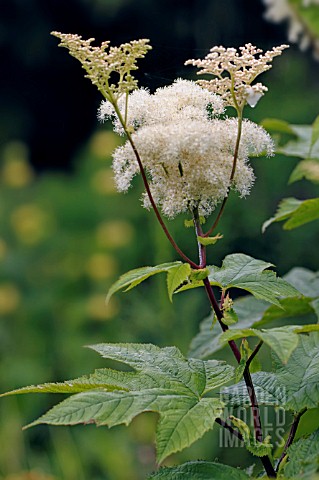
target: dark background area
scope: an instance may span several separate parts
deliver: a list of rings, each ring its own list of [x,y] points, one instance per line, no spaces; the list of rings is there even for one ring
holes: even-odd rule
[[[66,2],[59,0],[2,0],[0,23],[0,56],[2,63],[2,73],[0,79],[0,143],[15,139],[28,143],[31,153],[31,162],[38,170],[51,169],[66,169],[79,145],[83,144],[96,127],[96,111],[100,101],[100,95],[81,74],[80,65],[57,47],[58,40],[50,35],[51,30],[81,34],[84,38],[95,37],[97,41],[108,40],[114,45],[138,38],[150,38],[153,49],[143,62],[143,73],[139,73],[140,84],[152,90],[170,82],[178,76],[189,77],[194,74],[191,68],[182,66],[186,59],[204,56],[212,45],[239,46],[249,41],[263,48],[286,42],[285,29],[267,23],[263,18],[263,6],[260,1],[226,0],[222,2],[209,0],[72,0]]]

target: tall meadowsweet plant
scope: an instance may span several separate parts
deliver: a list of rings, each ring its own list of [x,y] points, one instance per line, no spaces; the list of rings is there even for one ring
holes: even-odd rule
[[[296,472],[316,469],[315,452],[319,452],[319,432],[314,432],[311,439],[300,439],[303,448],[310,443],[314,452],[292,445],[301,416],[309,409],[317,406],[319,398],[318,379],[318,324],[284,325],[266,329],[261,327],[274,321],[318,311],[315,294],[303,294],[312,279],[311,274],[301,280],[296,272],[289,275],[289,281],[279,278],[271,269],[271,264],[240,253],[227,255],[221,266],[207,264],[207,250],[213,255],[213,245],[223,237],[215,231],[225,208],[230,190],[234,190],[242,197],[248,195],[254,182],[254,174],[248,158],[274,154],[273,140],[263,128],[243,118],[246,105],[254,107],[268,89],[256,80],[260,74],[271,68],[272,61],[288,46],[283,45],[265,53],[250,44],[239,49],[214,47],[204,60],[190,60],[186,63],[200,68],[199,74],[207,74],[212,78],[196,82],[180,79],[152,94],[147,89],[139,88],[132,74],[137,67],[136,62],[151,48],[146,40],[135,41],[116,47],[110,47],[107,41],[98,47],[78,36],[53,32],[74,57],[80,61],[88,77],[105,97],[97,113],[101,121],[111,120],[117,133],[125,136],[126,142],[115,150],[113,160],[115,182],[119,191],[127,191],[135,175],[141,175],[145,190],[142,200],[144,207],[153,210],[165,235],[179,258],[174,262],[138,268],[123,275],[110,289],[107,299],[120,290],[129,290],[155,274],[166,273],[169,298],[193,288],[204,288],[212,310],[212,316],[204,321],[198,334],[192,342],[189,357],[185,357],[176,347],[160,348],[150,344],[98,344],[90,347],[104,358],[118,361],[130,367],[130,371],[106,368],[97,370],[91,375],[59,383],[51,383],[21,388],[5,395],[38,392],[66,393],[71,395],[31,424],[72,425],[83,423],[112,426],[129,423],[140,413],[151,411],[159,413],[156,443],[158,465],[162,463],[168,456],[189,446],[217,424],[260,460],[265,475],[271,478],[295,478]],[[215,462],[198,461],[159,470],[150,476],[154,479],[247,479],[251,473]],[[264,434],[260,411],[261,403],[292,412],[292,425],[282,451],[274,458],[274,439]],[[173,238],[163,217],[173,218],[182,213],[190,215],[188,226],[193,226],[199,252],[190,259]],[[272,349],[273,367],[271,372],[263,371],[257,360],[259,351],[264,347]],[[228,345],[234,354],[234,365],[205,357]],[[233,414],[237,405],[252,411],[252,426]],[[231,300],[234,287],[249,292],[242,300]],[[236,118],[226,118],[225,111],[229,106],[236,110]],[[302,294],[294,287],[302,283]]]

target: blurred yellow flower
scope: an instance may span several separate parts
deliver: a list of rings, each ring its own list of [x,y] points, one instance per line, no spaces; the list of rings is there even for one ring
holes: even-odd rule
[[[53,218],[36,204],[24,204],[13,211],[11,215],[11,223],[15,232],[15,233],[21,242],[28,245],[36,245],[51,234],[54,226],[53,222]]]
[[[15,142],[11,142],[6,145],[3,151],[3,155],[4,161],[1,174],[3,182],[7,185],[14,188],[21,188],[30,183],[34,177],[33,171],[28,161],[28,150],[26,144],[16,141]]]
[[[10,283],[4,283],[0,285],[0,314],[9,314],[16,310],[20,302],[20,292],[14,284]]]
[[[8,476],[4,477],[4,479],[2,480],[55,480],[56,477],[40,472],[35,471],[31,471],[29,472],[23,472],[12,474]]]
[[[92,177],[91,181],[91,185],[94,190],[100,194],[105,195],[113,195],[116,191],[113,175],[113,172],[111,168],[104,168],[97,171]]]
[[[121,220],[114,220],[116,221],[104,222],[97,226],[96,234],[96,238],[97,242],[100,247],[117,248],[125,246],[131,243],[133,239],[134,235],[134,230],[131,224],[125,221]]]
[[[0,239],[0,261],[4,259],[6,255],[7,251],[7,245],[5,241],[1,238]]]
[[[114,150],[119,144],[119,140],[117,135],[116,135],[111,131],[102,130],[104,131],[99,131],[94,134],[91,139],[89,147],[92,154],[98,157],[103,160],[110,155],[111,155]]]
[[[89,298],[86,306],[87,314],[95,320],[110,320],[117,314],[119,309],[116,300],[111,299],[106,306],[105,301],[105,294],[94,294]]]
[[[105,278],[113,277],[117,270],[117,262],[112,256],[105,254],[100,253],[96,253],[90,257],[88,261],[86,266],[86,270],[88,274],[92,279],[97,281],[107,279]]]

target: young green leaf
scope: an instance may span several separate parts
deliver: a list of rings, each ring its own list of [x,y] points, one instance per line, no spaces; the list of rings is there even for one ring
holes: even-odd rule
[[[314,408],[318,406],[319,402],[319,334],[315,332],[308,335],[301,335],[298,346],[291,355],[286,365],[283,365],[280,359],[273,352],[273,373],[269,372],[259,372],[252,375],[256,393],[259,404],[281,406],[288,410],[298,412],[306,408]],[[233,405],[240,405],[249,406],[250,402],[244,382],[241,382],[231,387],[228,387],[223,390],[224,400]]]
[[[310,479],[312,474],[318,471],[319,463],[319,429],[306,438],[302,438],[288,448],[288,453],[289,460],[284,469],[284,474],[287,479],[294,478],[302,479],[305,478]]]
[[[217,241],[223,238],[223,235],[219,234],[215,235],[217,236],[211,237],[207,237],[197,236],[197,239],[200,244],[204,246],[213,245],[217,243]]]
[[[251,328],[241,329],[233,329],[225,331],[220,337],[220,341],[224,343],[241,338],[253,336],[257,337],[270,347],[277,355],[283,363],[287,363],[290,356],[297,346],[299,341],[299,336],[298,334],[311,331],[319,331],[319,324],[313,324],[311,325],[301,326],[291,325],[270,329],[255,329]]]
[[[307,200],[302,201],[292,198],[286,198],[288,199],[283,199],[279,206],[278,210],[274,217],[271,218],[264,223],[262,227],[263,233],[269,225],[275,222],[286,220],[283,226],[284,230],[290,230],[296,228],[319,218],[319,198],[315,198]]]
[[[166,467],[162,468],[157,472],[148,477],[151,480],[228,480],[249,480],[249,476],[243,471],[233,467],[214,462],[197,461],[193,461],[174,467]]]
[[[168,293],[170,301],[172,301],[172,297],[176,289],[177,290],[185,281],[187,282],[189,277],[191,273],[191,268],[189,264],[185,263],[186,264],[182,264],[170,269],[167,274],[167,283]]]
[[[244,373],[246,367],[246,363],[248,359],[252,352],[246,339],[243,339],[241,343],[240,350],[241,358],[239,363],[235,371],[235,383],[238,383],[241,379]]]
[[[139,413],[151,411],[158,412],[160,417],[157,433],[157,455],[159,464],[169,455],[190,445],[207,431],[213,428],[216,418],[222,414],[223,404],[219,398],[205,397],[207,393],[228,382],[234,375],[234,368],[220,361],[205,361],[194,359],[186,360],[176,347],[161,348],[148,344],[98,344],[90,347],[105,358],[121,362],[131,367],[133,371],[106,369],[98,370],[91,376],[69,381],[64,384],[46,384],[24,388],[6,394],[37,392],[76,393],[54,407],[41,417],[28,426],[32,426],[44,423],[54,425],[70,425],[92,423],[111,426],[122,424],[128,425]]]
[[[159,273],[165,272],[169,272],[171,270],[183,264],[178,261],[176,262],[166,263],[162,264],[152,267],[143,267],[136,269],[130,271],[122,275],[111,287],[108,293],[106,298],[106,302],[108,302],[113,294],[120,290],[126,289],[124,290],[127,291],[135,287],[148,278]]]
[[[209,269],[207,268],[204,268],[200,269],[192,269],[192,271],[190,277],[190,281],[196,283],[196,282],[200,282],[206,278],[209,274]]]
[[[223,323],[224,323],[229,326],[232,325],[236,324],[238,321],[238,317],[236,312],[233,308],[224,312]]]
[[[266,437],[263,442],[257,442],[255,438],[252,434],[248,425],[242,420],[231,415],[229,418],[242,435],[245,446],[249,452],[256,456],[260,457],[267,456],[271,455],[271,451],[273,446],[270,442],[270,436]]]
[[[302,201],[296,199],[292,197],[290,198],[286,198],[282,200],[281,201],[278,206],[275,216],[269,219],[263,223],[262,228],[262,232],[263,234],[270,224],[288,219],[291,214],[302,204]]]

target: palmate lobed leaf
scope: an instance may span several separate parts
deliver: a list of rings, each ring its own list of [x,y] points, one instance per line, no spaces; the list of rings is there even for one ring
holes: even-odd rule
[[[255,298],[250,295],[234,301],[234,308],[238,317],[238,327],[244,329],[252,327],[254,328],[263,326],[277,320],[286,318],[290,319],[290,323],[299,323],[306,316],[307,323],[318,320],[319,306],[318,298],[319,296],[319,273],[308,270],[304,268],[295,267],[283,277],[283,278],[296,288],[303,296],[285,298],[279,299],[280,307]],[[222,334],[219,324],[212,325],[213,319],[213,315],[209,316],[200,323],[200,331],[193,339],[190,346],[189,357],[205,358],[222,348],[223,346],[219,340]]]
[[[248,480],[250,477],[243,471],[233,467],[215,462],[193,461],[174,467],[166,467],[162,468],[157,472],[148,477],[149,480]]]
[[[257,298],[280,306],[279,297],[292,297],[300,294],[297,290],[287,282],[279,277],[272,271],[267,268],[274,266],[270,263],[255,259],[245,254],[232,254],[226,256],[221,267],[211,266],[207,267],[210,272],[208,277],[211,285],[220,287],[225,291],[231,288],[237,288],[245,290],[249,292]],[[202,282],[195,282],[181,288],[179,291],[181,291],[202,286]]]
[[[273,372],[259,372],[252,375],[254,385],[259,405],[266,405],[281,406],[288,410],[299,412],[305,408],[314,408],[318,406],[319,402],[319,334],[314,332],[307,335],[301,335],[298,346],[291,355],[286,365],[283,365],[277,355],[273,353]],[[223,389],[223,397],[226,403],[230,405],[242,406],[249,406],[249,400],[244,382],[241,382],[236,385]]]
[[[159,413],[160,418],[157,433],[157,456],[159,464],[169,455],[188,446],[214,426],[215,419],[221,415],[223,410],[223,403],[219,398],[205,397],[207,393],[223,385],[234,377],[234,368],[224,362],[212,360],[185,359],[179,350],[174,347],[161,348],[148,344],[98,344],[90,347],[105,358],[121,362],[131,367],[134,371],[125,371],[109,369],[99,369],[94,374],[63,383],[55,384],[50,383],[23,388],[6,394],[41,392],[64,393],[76,393],[58,404],[29,426],[45,423],[52,425],[71,425],[93,423],[110,427],[121,424],[129,424],[135,416],[143,412],[153,411]]]
[[[283,363],[287,363],[291,354],[298,345],[299,339],[299,334],[312,331],[319,331],[319,324],[310,324],[302,326],[293,325],[289,325],[281,327],[269,329],[255,329],[251,328],[241,329],[235,329],[229,330],[223,333],[220,338],[220,343],[226,343],[232,340],[253,336],[257,337],[270,347],[276,354]]]

